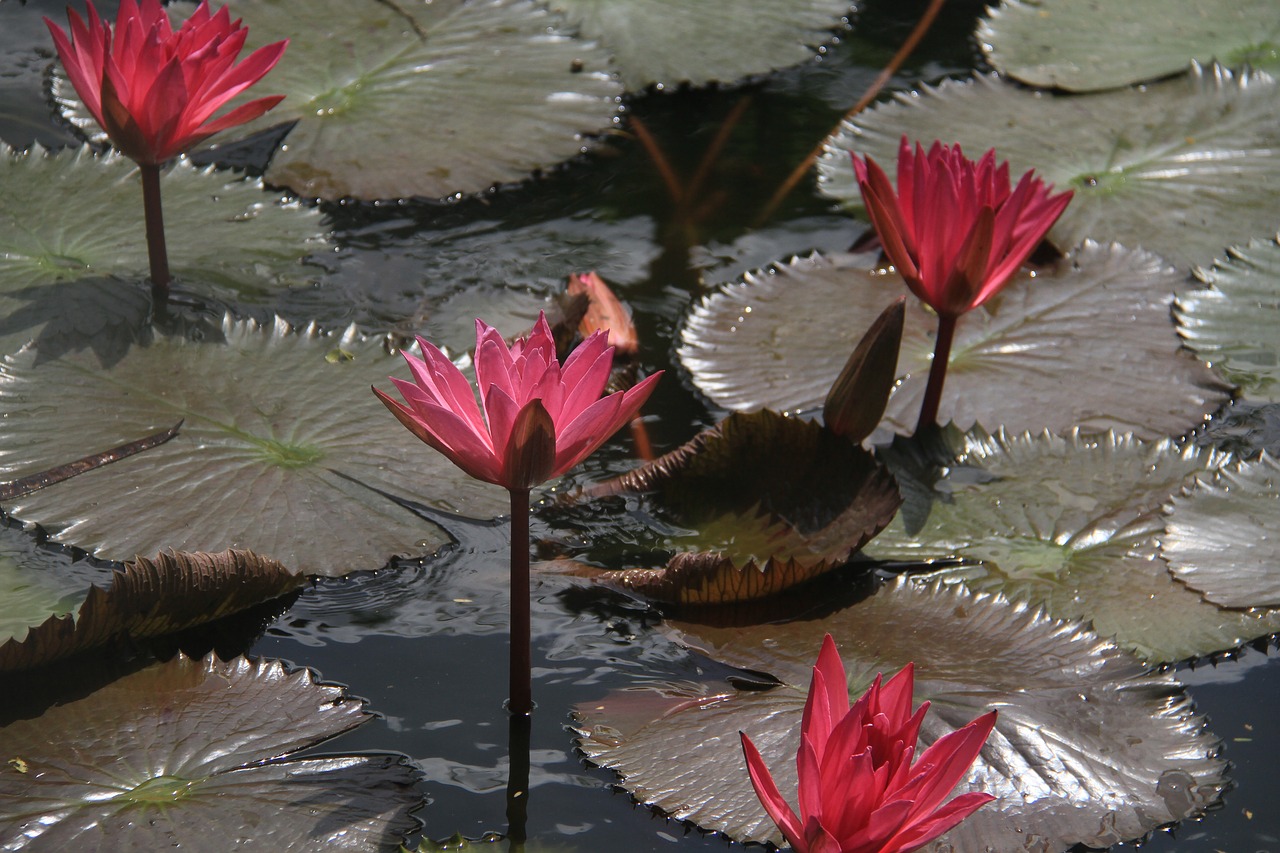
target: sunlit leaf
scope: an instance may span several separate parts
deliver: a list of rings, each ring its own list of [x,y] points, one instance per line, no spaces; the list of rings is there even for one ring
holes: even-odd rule
[[[1175,495],[1167,509],[1162,553],[1175,577],[1217,605],[1235,608],[1280,607],[1280,540],[1276,535],[1276,519],[1280,517],[1280,460],[1265,452],[1259,459],[1200,474],[1185,494]]]
[[[622,786],[642,802],[740,841],[782,841],[751,789],[737,735],[742,730],[755,741],[787,800],[796,803],[795,755],[805,694],[823,633],[833,633],[851,677],[850,695],[860,695],[877,672],[893,673],[912,660],[916,668],[916,702],[931,701],[920,739],[927,744],[993,707],[1000,711],[995,731],[958,791],[985,790],[999,798],[926,850],[1016,850],[1061,851],[1078,842],[1096,848],[1141,836],[1162,824],[1202,811],[1221,791],[1225,762],[1216,756],[1217,745],[1170,674],[1154,673],[1081,625],[1053,620],[1028,606],[996,596],[903,580],[827,617],[792,623],[721,629],[675,622],[682,641],[721,663],[778,678],[780,687],[737,691],[708,685],[623,691],[579,708],[579,744],[590,760],[619,772]]]
[[[335,575],[383,566],[392,555],[428,555],[446,540],[439,528],[395,500],[406,497],[447,511],[489,517],[508,508],[503,490],[471,480],[400,426],[371,395],[370,385],[391,388],[387,375],[409,376],[402,358],[386,354],[377,340],[364,340],[354,333],[323,335],[310,328],[296,334],[280,322],[272,329],[226,320],[221,343],[160,335],[150,346],[135,349],[108,370],[86,355],[70,355],[53,362],[36,363],[35,354],[25,351],[0,368],[0,410],[7,425],[0,437],[0,477],[11,479],[108,445],[138,438],[186,418],[178,437],[161,446],[11,502],[12,516],[45,527],[54,538],[118,561],[170,547],[184,551],[252,550],[306,573]]]
[[[64,334],[91,335],[116,318],[133,318],[149,271],[140,180],[134,163],[115,153],[95,156],[87,146],[50,153],[38,147],[19,152],[0,145],[0,301],[0,345],[20,335],[33,338],[45,320]],[[162,189],[170,267],[181,287],[251,297],[302,284],[318,276],[320,269],[303,265],[306,255],[323,253],[329,245],[319,211],[265,192],[261,182],[196,167],[181,159],[163,172]],[[104,308],[106,287],[114,287],[122,306]]]
[[[69,613],[79,605],[90,585],[111,583],[113,568],[90,560],[78,559],[68,551],[39,545],[34,537],[16,526],[0,525],[0,645],[10,638],[22,639],[28,630],[41,624],[52,614],[61,615]]]
[[[1270,70],[1280,68],[1280,7],[1269,0],[1130,0],[1100,4],[1094,0],[1002,0],[998,7],[990,7],[979,25],[976,39],[993,68],[1029,85],[1083,91],[1115,88],[1184,72],[1192,58],[1204,63],[1216,60],[1232,67],[1248,66]]]
[[[610,129],[616,115],[621,87],[606,71],[607,55],[600,47],[561,35],[564,20],[529,0],[436,0],[430,3],[393,4],[367,0],[241,0],[231,4],[233,17],[242,17],[249,30],[248,48],[289,37],[290,43],[282,62],[255,88],[255,94],[282,93],[286,100],[263,117],[233,132],[238,138],[264,128],[297,121],[267,168],[266,180],[310,197],[371,199],[413,196],[438,197],[483,191],[492,186],[517,181],[579,154],[589,146],[582,134]],[[174,4],[171,15],[185,18],[192,6]]]
[[[727,83],[813,59],[816,47],[831,40],[853,9],[849,0],[705,0],[690,4],[681,0],[553,0],[551,8],[564,12],[583,38],[597,40],[612,53],[626,88],[636,90],[654,83],[666,87],[686,81],[698,85],[715,81]]]
[[[1214,65],[1166,82],[1087,97],[1053,97],[986,74],[964,82],[950,81],[896,98],[854,118],[829,139],[818,169],[823,190],[851,208],[862,207],[848,152],[868,155],[892,171],[902,135],[928,146],[936,139],[959,144],[973,158],[993,146],[1015,176],[1031,169],[1061,190],[1074,189],[1075,197],[1047,237],[1065,251],[1087,237],[1149,250],[1184,269],[1211,263],[1226,246],[1273,235],[1280,221],[1280,206],[1272,189],[1280,179],[1280,141],[1273,119],[1280,106],[1280,85],[1264,73],[1236,74]]]
[[[1280,243],[1274,238],[1267,241],[1253,240],[1245,247],[1229,248],[1226,261],[1217,261],[1211,269],[1195,271],[1208,287],[1182,289],[1175,304],[1180,333],[1194,352],[1212,363],[1250,399],[1280,403]]]
[[[288,756],[364,723],[373,717],[338,687],[318,684],[309,670],[286,671],[279,662],[237,659],[225,664],[211,656],[200,662],[181,657],[131,674],[83,698],[53,707],[37,718],[21,720],[0,729],[0,842],[7,851],[50,851],[86,849],[149,850],[178,845],[194,851],[258,850],[262,851],[369,850],[392,844],[415,825],[409,814],[422,800],[413,787],[417,775],[399,756],[383,754],[296,759]]]
[[[136,640],[163,635],[212,621],[283,595],[303,584],[304,578],[274,561],[246,551],[227,551],[214,554],[162,553],[152,559],[139,557],[114,576],[109,587],[92,586],[76,617],[55,615],[30,631],[24,639],[17,638],[0,645],[0,672],[26,670],[112,642]]]
[[[1097,632],[1152,662],[1173,661],[1227,649],[1280,628],[1280,611],[1265,613],[1232,612],[1208,603],[1171,577],[1158,552],[1164,524],[1159,508],[1192,475],[1215,467],[1223,460],[1210,452],[1168,441],[1147,443],[1125,436],[990,436],[979,432],[949,436],[954,459],[943,461],[932,482],[920,482],[921,464],[911,458],[910,446],[901,440],[887,460],[904,485],[907,502],[900,516],[866,549],[873,557],[900,560],[964,559],[967,564],[937,569],[933,575],[1043,606],[1055,617],[1091,622]]]
[[[959,320],[938,420],[968,427],[976,423],[1013,430],[1122,429],[1147,437],[1180,434],[1200,423],[1227,398],[1225,385],[1210,371],[1183,351],[1169,318],[1171,292],[1184,278],[1151,254],[1088,242],[1053,268],[1034,274],[1025,271],[997,297]],[[874,255],[801,259],[721,289],[694,307],[683,329],[678,355],[699,389],[718,405],[741,412],[767,407],[785,411],[817,411],[862,332],[891,300],[909,293],[898,275],[877,268]],[[889,402],[885,425],[902,432],[912,429],[918,416],[931,359],[936,318],[910,295],[897,373],[901,380]]]

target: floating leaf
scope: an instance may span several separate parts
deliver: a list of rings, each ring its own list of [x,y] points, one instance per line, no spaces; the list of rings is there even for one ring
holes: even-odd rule
[[[506,510],[505,494],[500,489],[473,481],[418,441],[380,408],[369,389],[375,383],[386,387],[388,374],[409,375],[402,358],[386,354],[377,340],[363,340],[352,330],[341,336],[324,336],[311,327],[296,335],[282,322],[271,329],[225,320],[224,343],[200,343],[178,336],[159,336],[149,347],[137,348],[108,370],[82,354],[36,365],[34,353],[24,351],[0,368],[0,410],[7,425],[0,437],[0,477],[12,479],[107,444],[132,439],[185,418],[180,436],[162,446],[11,502],[12,516],[48,528],[53,538],[117,560],[162,550],[213,551],[229,547],[253,550],[309,574],[339,574],[383,566],[391,556],[428,554],[447,540],[438,528],[398,502],[396,496],[427,502],[437,509],[488,517]],[[328,358],[335,350],[351,357]]]
[[[557,32],[562,20],[529,0],[450,0],[400,5],[363,0],[237,0],[230,11],[250,29],[246,50],[286,37],[291,40],[284,58],[254,91],[286,95],[273,111],[236,131],[237,136],[289,122],[296,122],[268,167],[265,180],[310,197],[371,199],[481,192],[494,185],[518,181],[581,153],[586,147],[582,134],[611,128],[622,89],[605,70],[605,51]],[[176,19],[190,14],[191,6],[174,4],[171,13]]]
[[[1201,473],[1185,494],[1173,496],[1167,509],[1162,553],[1175,577],[1217,605],[1235,608],[1280,607],[1280,547],[1276,535],[1276,520],[1280,515],[1280,459],[1265,452],[1257,461],[1240,463],[1211,472]]]
[[[1150,250],[1183,268],[1210,263],[1226,246],[1276,232],[1280,211],[1273,188],[1280,180],[1280,139],[1273,120],[1280,107],[1280,85],[1263,73],[1236,74],[1214,65],[1162,84],[1086,97],[1052,97],[985,74],[966,82],[945,81],[938,87],[898,97],[846,123],[828,142],[818,169],[823,190],[851,208],[862,207],[848,152],[869,155],[883,165],[894,164],[902,135],[928,146],[935,139],[961,144],[971,157],[993,147],[1016,176],[1030,169],[1061,190],[1074,189],[1074,198],[1047,237],[1061,249],[1071,248],[1087,237]]]
[[[1268,241],[1251,241],[1245,248],[1228,248],[1228,260],[1216,262],[1210,270],[1196,270],[1196,275],[1209,287],[1182,290],[1174,305],[1181,335],[1195,352],[1212,363],[1250,399],[1280,402],[1280,241],[1273,239]]]
[[[68,614],[83,600],[86,590],[92,585],[109,583],[113,576],[113,569],[90,560],[78,559],[68,551],[39,545],[34,537],[15,526],[0,524],[0,645],[12,637],[20,638],[53,614]]]
[[[993,68],[1029,85],[1079,91],[1115,88],[1184,72],[1192,58],[1205,64],[1216,59],[1230,67],[1280,68],[1280,7],[1270,0],[1134,0],[1100,4],[1093,0],[1003,0],[998,7],[990,7],[978,26],[977,41]]]
[[[736,732],[745,730],[759,748],[786,799],[796,803],[795,755],[806,688],[823,633],[834,634],[851,677],[850,695],[859,696],[877,672],[893,673],[912,660],[916,667],[916,700],[932,702],[920,736],[926,745],[993,707],[1000,711],[996,729],[958,791],[986,790],[998,798],[926,850],[1004,850],[1061,851],[1078,842],[1096,848],[1143,836],[1160,825],[1197,813],[1217,799],[1226,762],[1216,757],[1217,746],[1172,675],[1152,672],[1084,627],[1051,619],[1030,607],[998,596],[903,580],[858,603],[817,620],[736,628],[715,628],[675,623],[683,642],[723,663],[776,677],[782,685],[768,689],[714,691],[706,686],[654,693],[652,689],[619,693],[580,709],[579,746],[591,761],[619,772],[624,787],[640,801],[743,842],[782,842],[751,789]]]
[[[853,9],[849,0],[705,0],[692,4],[678,0],[553,0],[551,7],[564,13],[583,38],[597,40],[612,52],[628,90],[637,90],[653,83],[666,88],[685,81],[700,85],[716,81],[728,83],[813,59],[816,47],[833,39],[833,30],[840,29]]]
[[[901,501],[893,479],[864,449],[819,424],[785,417],[767,410],[749,414],[735,414],[676,450],[623,476],[595,487],[596,494],[656,490],[681,525],[695,529],[692,536],[671,539],[670,545],[686,551],[674,555],[665,567],[633,569],[603,573],[606,580],[648,597],[687,604],[715,604],[765,597],[822,574],[842,563],[889,522]]]
[[[0,331],[7,338],[39,328],[42,311],[53,310],[68,318],[54,323],[87,336],[117,313],[133,318],[135,296],[126,292],[120,295],[131,307],[102,310],[101,285],[88,283],[114,276],[127,280],[114,283],[127,292],[131,282],[145,279],[149,271],[140,180],[134,163],[118,154],[95,155],[86,147],[50,153],[36,146],[22,153],[0,145],[0,299],[0,316],[7,317]],[[264,192],[262,182],[197,168],[180,159],[164,172],[162,179],[165,222],[171,270],[183,286],[214,288],[249,297],[307,282],[320,272],[300,264],[305,255],[326,251],[327,241],[318,211]],[[44,293],[43,287],[62,281],[66,286]],[[58,305],[69,298],[80,304]]]
[[[413,787],[417,774],[394,754],[299,758],[290,755],[360,725],[373,717],[338,687],[318,684],[309,670],[286,671],[279,662],[238,659],[223,664],[211,655],[200,662],[182,657],[133,673],[85,697],[51,708],[38,718],[21,720],[0,729],[0,751],[7,759],[0,767],[0,846],[12,851],[60,851],[82,849],[149,850],[178,845],[193,851],[258,850],[262,851],[381,850],[415,826],[409,814],[422,800]]]
[[[1148,443],[1125,436],[990,436],[977,432],[964,436],[949,434],[954,458],[945,462],[935,482],[910,484],[908,445],[900,441],[887,460],[903,483],[908,502],[900,515],[867,550],[874,557],[899,560],[963,559],[966,565],[937,569],[932,576],[962,581],[972,589],[995,591],[1046,608],[1053,617],[1091,622],[1098,633],[1152,662],[1173,661],[1227,649],[1280,628],[1280,612],[1250,614],[1220,609],[1174,581],[1158,554],[1164,523],[1159,507],[1192,475],[1218,465],[1221,457],[1189,445],[1180,448],[1170,440]]]
[[[96,647],[116,642],[159,636],[209,622],[280,596],[300,586],[305,579],[275,561],[249,552],[227,550],[215,554],[161,553],[154,559],[138,557],[115,575],[109,589],[93,586],[74,620],[69,616],[52,616],[37,628],[33,628],[23,641],[11,640],[0,646],[0,673],[29,669]]]
[[[1011,430],[1123,429],[1146,437],[1179,434],[1196,425],[1227,399],[1226,388],[1213,373],[1184,353],[1169,321],[1170,294],[1183,277],[1151,254],[1087,242],[1053,269],[1034,274],[1025,271],[996,298],[964,316],[958,325],[939,417],[967,428],[978,422]],[[699,389],[719,406],[741,411],[767,407],[785,411],[817,410],[859,335],[888,302],[908,292],[898,275],[877,269],[872,255],[801,259],[725,287],[694,307],[683,329],[679,355]],[[910,296],[897,372],[901,380],[889,402],[886,424],[904,433],[914,426],[921,404],[933,349],[931,337],[937,320]]]

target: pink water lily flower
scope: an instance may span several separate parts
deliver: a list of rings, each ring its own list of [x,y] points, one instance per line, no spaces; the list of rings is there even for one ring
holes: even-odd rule
[[[1062,213],[1073,195],[1070,191],[1057,194],[1030,170],[1011,188],[1008,161],[997,164],[994,148],[975,161],[966,158],[958,145],[948,146],[935,141],[926,154],[903,137],[899,149],[896,193],[885,172],[870,158],[851,157],[864,203],[888,257],[914,293],[941,315],[955,317],[984,303],[1008,283]]]
[[[750,779],[764,807],[796,853],[910,853],[950,830],[994,797],[982,792],[968,792],[944,802],[968,771],[997,721],[993,711],[940,738],[917,758],[917,736],[930,703],[926,702],[912,713],[913,665],[909,665],[882,685],[879,675],[865,694],[850,708],[846,673],[832,637],[827,634],[815,666],[801,724],[801,745],[796,757],[799,782],[799,817],[783,799],[756,747],[744,733],[741,737]]]
[[[275,67],[288,43],[280,41],[259,49],[237,64],[247,33],[239,20],[232,21],[226,6],[213,15],[204,1],[175,32],[159,0],[121,0],[114,31],[110,23],[101,20],[91,1],[87,3],[88,23],[68,7],[70,36],[46,17],[46,21],[71,83],[91,114],[122,153],[140,164],[162,164],[217,132],[255,119],[277,104],[284,96],[270,96],[250,101],[215,119],[213,114]]]
[[[557,360],[554,340],[545,316],[540,316],[530,336],[508,347],[498,332],[478,319],[474,361],[479,397],[457,367],[436,347],[419,337],[423,359],[405,353],[414,382],[391,378],[406,403],[402,404],[375,388],[374,392],[406,428],[475,478],[511,489],[526,489],[561,475],[582,461],[632,418],[648,397],[662,372],[653,374],[629,390],[602,397],[612,367],[613,349],[607,342],[607,330],[592,334],[561,363]]]

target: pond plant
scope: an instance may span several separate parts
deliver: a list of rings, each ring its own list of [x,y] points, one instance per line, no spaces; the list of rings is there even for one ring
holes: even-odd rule
[[[1279,631],[1280,322],[1278,5],[1267,0],[931,0],[917,22],[907,4],[837,0],[234,0],[226,7],[143,0],[67,11],[68,31],[43,17],[51,0],[0,4],[0,742],[0,849],[391,850],[716,850],[729,841],[808,853],[1075,853],[1140,844],[1181,853],[1262,847],[1277,833],[1273,782],[1249,765],[1276,739],[1261,693],[1280,673],[1265,654]],[[252,94],[268,71],[275,96]]]

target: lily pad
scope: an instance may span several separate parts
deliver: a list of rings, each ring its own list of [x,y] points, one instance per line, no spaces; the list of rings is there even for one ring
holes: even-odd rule
[[[7,424],[0,442],[0,476],[13,477],[82,455],[86,450],[134,439],[185,418],[179,436],[160,447],[12,501],[11,515],[49,530],[51,537],[114,560],[163,550],[214,551],[229,547],[253,550],[309,574],[337,575],[383,566],[391,556],[429,554],[447,540],[439,528],[399,502],[403,497],[431,504],[437,510],[490,517],[508,509],[504,491],[471,480],[387,416],[368,389],[374,384],[386,385],[388,374],[409,375],[401,357],[388,355],[377,340],[364,340],[351,329],[342,335],[324,335],[309,327],[297,334],[280,321],[270,329],[228,319],[221,326],[225,342],[202,342],[160,333],[150,346],[134,349],[109,370],[82,353],[37,365],[34,353],[24,350],[0,368],[0,410]]]
[[[1162,553],[1175,577],[1217,605],[1234,608],[1280,607],[1280,547],[1276,535],[1276,520],[1280,515],[1280,458],[1264,453],[1259,459],[1200,474],[1184,494],[1174,495],[1167,509]]]
[[[0,525],[0,644],[12,637],[22,638],[29,629],[41,624],[52,614],[62,615],[71,612],[83,600],[86,590],[94,584],[110,583],[114,573],[111,567],[91,560],[79,559],[67,550],[38,545],[35,537],[16,526]]]
[[[601,579],[651,598],[685,604],[717,604],[766,597],[822,574],[843,563],[891,520],[901,501],[894,479],[866,450],[817,423],[788,418],[767,410],[751,414],[736,414],[661,458],[592,490],[598,494],[654,491],[690,535],[669,538],[668,546],[679,550],[663,567],[603,572]]]
[[[318,684],[309,670],[286,671],[279,662],[238,659],[224,663],[211,656],[199,661],[180,657],[131,674],[83,698],[52,708],[39,717],[0,727],[0,752],[7,760],[0,768],[0,844],[8,851],[58,851],[80,849],[147,850],[178,845],[194,851],[256,850],[265,851],[364,850],[385,848],[415,826],[409,813],[422,801],[414,786],[417,774],[398,756],[383,754],[292,759],[292,754],[367,722],[373,716],[336,686]]]
[[[1192,59],[1205,63],[1216,60],[1230,67],[1280,68],[1280,7],[1270,0],[1128,0],[1100,4],[1094,0],[1002,0],[998,7],[990,7],[978,26],[977,40],[992,67],[1026,84],[1080,92],[1116,88],[1181,73]]]
[[[1273,118],[1280,109],[1280,85],[1262,72],[1235,73],[1215,65],[1193,68],[1189,75],[1141,88],[1083,97],[1057,97],[1023,88],[994,75],[980,75],[969,81],[950,81],[896,98],[845,123],[828,141],[818,169],[821,189],[852,209],[862,206],[850,159],[853,150],[891,168],[902,136],[928,144],[935,139],[961,144],[967,154],[975,157],[993,146],[1015,176],[1031,169],[1059,190],[1072,189],[1076,195],[1047,237],[1059,249],[1067,249],[1088,238],[1147,249],[1184,269],[1211,263],[1226,246],[1274,234],[1280,222],[1280,207],[1271,188],[1280,182],[1280,135]]]
[[[813,59],[816,47],[832,40],[833,32],[846,26],[854,5],[846,0],[701,0],[693,4],[679,0],[552,0],[552,8],[563,13],[583,38],[597,40],[612,53],[627,90],[637,90],[656,83],[659,89],[685,82],[701,85],[712,82],[728,83]]]
[[[950,432],[948,442],[954,457],[943,462],[933,481],[921,481],[919,458],[913,459],[907,442],[900,441],[886,459],[904,485],[907,502],[901,515],[866,549],[874,557],[904,561],[963,560],[963,565],[938,568],[929,575],[1042,606],[1055,618],[1090,621],[1096,631],[1151,662],[1169,662],[1228,649],[1280,629],[1280,612],[1246,613],[1219,608],[1173,580],[1158,553],[1165,524],[1159,508],[1190,476],[1220,466],[1222,457],[1192,445],[1180,446],[1168,440],[1150,443],[1111,434],[1090,438],[1075,433],[1064,437]]]
[[[140,180],[134,163],[114,152],[98,155],[86,147],[50,153],[38,147],[22,152],[0,146],[0,269],[0,315],[6,315],[5,340],[39,327],[32,303],[52,302],[38,288],[57,283],[74,283],[114,276],[141,282],[149,271]],[[249,297],[259,296],[318,277],[320,269],[303,265],[306,255],[324,253],[329,246],[319,211],[265,192],[261,182],[198,168],[181,159],[165,171],[161,181],[170,265],[179,284]],[[92,323],[99,301],[86,293],[74,316],[81,323]],[[56,294],[59,298],[75,295],[68,285]],[[15,314],[25,318],[17,329]]]
[[[151,559],[138,557],[116,575],[108,589],[93,585],[76,618],[55,615],[30,631],[22,642],[12,639],[0,646],[0,673],[31,669],[100,645],[163,635],[211,621],[283,595],[300,586],[306,579],[273,560],[262,558],[250,552],[229,550],[213,554],[166,553]]]
[[[583,135],[610,129],[616,118],[621,87],[608,73],[604,50],[559,33],[563,20],[530,0],[436,0],[430,3],[395,4],[364,0],[241,0],[230,5],[233,17],[242,17],[249,30],[247,50],[287,37],[291,41],[282,62],[253,90],[258,94],[284,94],[285,100],[265,116],[232,132],[238,137],[284,123],[296,122],[268,167],[265,180],[309,197],[374,199],[419,196],[441,198],[517,181],[578,155],[589,146]],[[170,6],[175,19],[190,14],[190,4]]]
[[[1180,434],[1200,423],[1227,399],[1227,388],[1210,370],[1183,352],[1168,315],[1172,291],[1184,278],[1152,254],[1088,242],[1050,270],[1022,273],[998,296],[959,321],[939,417],[967,429],[978,422],[1011,430],[1125,430],[1146,437]],[[900,382],[889,402],[885,425],[901,432],[911,431],[918,416],[932,354],[936,320],[908,291],[898,274],[879,269],[874,255],[801,258],[723,288],[694,307],[683,328],[678,354],[697,387],[717,405],[744,412],[764,407],[785,411],[816,411],[864,329],[896,297],[909,295],[897,372]]]
[[[1227,379],[1239,386],[1245,398],[1280,403],[1280,242],[1273,238],[1267,241],[1252,240],[1246,247],[1228,249],[1226,261],[1215,262],[1211,269],[1194,271],[1208,287],[1183,290],[1174,305],[1181,336],[1196,353],[1214,363]]]
[[[915,661],[916,700],[932,702],[920,736],[926,745],[993,707],[999,709],[998,725],[958,792],[985,790],[999,798],[925,850],[1000,850],[1061,851],[1077,843],[1099,848],[1142,836],[1161,825],[1197,813],[1215,801],[1224,783],[1225,762],[1171,673],[1154,673],[1081,625],[1053,620],[1032,607],[996,595],[901,580],[856,604],[814,621],[719,629],[673,622],[682,642],[718,661],[778,679],[772,688],[756,674],[756,690],[718,690],[708,685],[626,691],[579,709],[579,746],[591,761],[619,772],[623,786],[640,801],[743,842],[782,842],[751,789],[736,732],[745,731],[759,748],[786,799],[796,802],[795,754],[809,674],[824,632],[835,636],[851,678],[850,696],[861,695],[877,671],[889,673]]]

